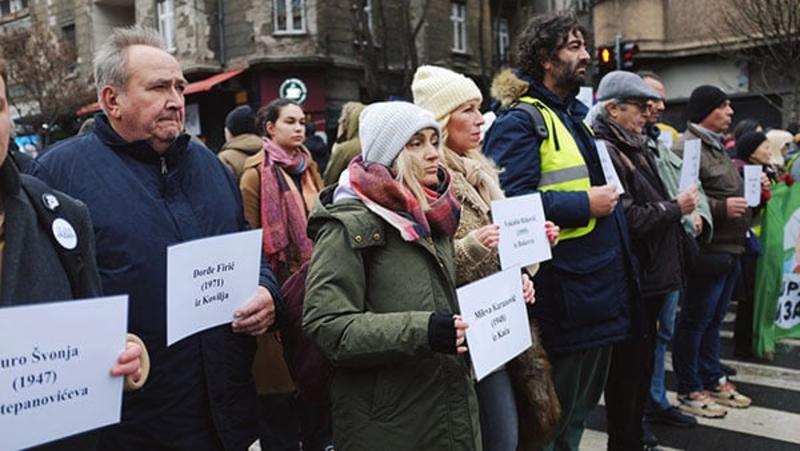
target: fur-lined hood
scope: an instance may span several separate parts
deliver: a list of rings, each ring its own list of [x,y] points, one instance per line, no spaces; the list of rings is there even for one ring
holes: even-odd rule
[[[500,72],[493,80],[490,93],[493,98],[497,100],[502,107],[506,107],[510,105],[517,99],[527,93],[530,87],[530,83],[522,79],[517,76],[512,69],[508,68]]]

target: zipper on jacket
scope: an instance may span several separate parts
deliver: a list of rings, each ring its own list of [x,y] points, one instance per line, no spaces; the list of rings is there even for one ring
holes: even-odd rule
[[[161,175],[167,175],[168,171],[168,169],[166,160],[167,159],[163,156],[160,157],[161,169]]]

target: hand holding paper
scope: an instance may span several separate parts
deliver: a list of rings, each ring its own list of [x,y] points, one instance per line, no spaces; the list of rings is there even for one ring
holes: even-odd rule
[[[141,358],[143,350],[139,344],[127,340],[126,345],[126,349],[120,355],[117,360],[117,364],[111,368],[111,375],[115,377],[124,376],[130,376],[133,382],[138,382],[142,376],[142,365]]]
[[[613,212],[618,200],[618,195],[615,187],[609,184],[601,186],[594,186],[589,189],[588,193],[590,208],[590,216],[597,218],[607,216]]]
[[[243,306],[234,312],[235,319],[232,324],[233,331],[237,333],[246,333],[252,335],[259,335],[265,332],[274,323],[275,317],[275,308],[274,301],[269,291],[264,286],[259,286],[256,291],[256,294]]]
[[[740,197],[731,197],[726,199],[726,213],[729,219],[737,219],[743,215],[747,208],[747,202],[744,198]]]
[[[691,184],[688,189],[680,193],[676,197],[676,201],[679,207],[682,214],[686,214],[690,213],[694,211],[699,201],[699,194],[697,190],[696,185]]]
[[[490,224],[470,232],[475,234],[477,240],[485,247],[489,249],[493,249],[497,247],[499,242],[500,234],[500,230],[499,225],[494,224]]]

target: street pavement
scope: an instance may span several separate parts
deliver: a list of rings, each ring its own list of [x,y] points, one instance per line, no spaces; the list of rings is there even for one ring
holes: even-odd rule
[[[800,451],[800,340],[788,340],[778,344],[773,362],[742,361],[734,356],[733,327],[735,302],[732,302],[721,333],[721,355],[723,362],[737,369],[738,375],[731,378],[740,392],[752,398],[754,403],[749,409],[729,409],[726,417],[722,419],[699,419],[699,425],[692,429],[682,429],[655,424],[650,425],[659,440],[658,450],[790,451]],[[590,416],[580,449],[588,451],[606,451],[607,434],[604,401]],[[677,384],[671,365],[671,355],[667,354],[667,387],[670,391],[668,397],[677,405],[675,389]]]

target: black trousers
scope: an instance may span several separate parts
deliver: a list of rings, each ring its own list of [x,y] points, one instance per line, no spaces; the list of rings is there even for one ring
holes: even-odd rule
[[[644,297],[642,301],[643,313],[642,317],[641,334],[625,341],[613,345],[610,368],[605,388],[605,397],[608,428],[608,451],[642,450],[642,422],[649,391],[653,365],[653,358],[658,317],[664,301],[664,295],[653,297]]]

